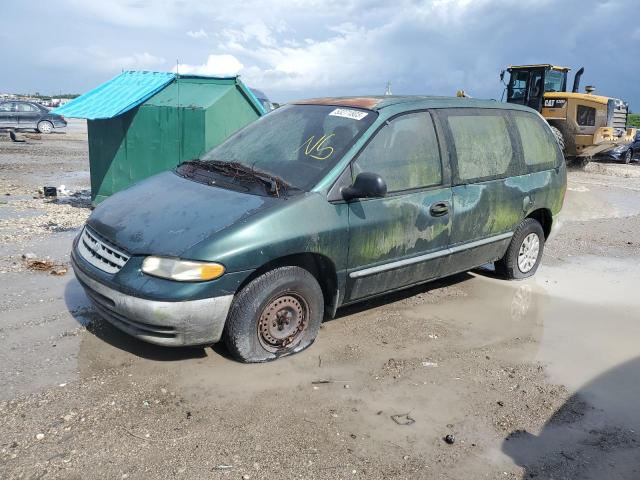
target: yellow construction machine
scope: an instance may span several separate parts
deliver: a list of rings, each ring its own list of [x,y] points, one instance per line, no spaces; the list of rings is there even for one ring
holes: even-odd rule
[[[547,64],[533,65],[510,66],[507,70],[511,76],[506,84],[507,102],[526,105],[540,112],[550,125],[568,161],[573,160],[585,164],[596,154],[609,150],[614,147],[632,142],[637,131],[633,128],[627,128],[628,104],[619,99],[594,94],[594,87],[587,86],[584,93],[579,93],[580,80],[585,68],[580,68],[575,75],[572,90],[567,91],[567,83],[569,68]],[[504,83],[505,70],[500,73],[500,79]]]

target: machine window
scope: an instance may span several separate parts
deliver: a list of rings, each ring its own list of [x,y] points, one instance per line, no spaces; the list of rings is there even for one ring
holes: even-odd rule
[[[523,99],[525,96],[529,75],[529,71],[516,71],[511,75],[510,92],[511,93],[510,98],[513,99]]]
[[[457,181],[464,183],[507,175],[513,158],[513,150],[506,115],[499,111],[489,113],[475,114],[448,115],[447,121],[453,140],[457,161]]]
[[[578,125],[583,126],[595,126],[596,108],[579,105],[577,108],[577,121]]]
[[[565,86],[564,85],[565,73],[555,70],[550,70],[546,72],[544,85],[545,89],[545,92],[560,92],[564,91]]]
[[[557,150],[556,141],[547,128],[539,119],[530,114],[513,112],[515,124],[520,137],[525,164],[530,167],[530,171],[535,171],[554,168],[557,163]]]
[[[360,154],[353,164],[352,173],[354,179],[360,172],[370,172],[379,174],[387,184],[388,191],[392,192],[441,184],[442,174],[438,143],[433,123],[429,114],[424,112],[403,115],[393,120],[390,124],[382,128]]]

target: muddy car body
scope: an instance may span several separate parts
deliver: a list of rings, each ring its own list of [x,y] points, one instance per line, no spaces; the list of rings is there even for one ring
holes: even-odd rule
[[[173,171],[161,173],[107,199],[97,207],[73,245],[72,262],[78,278],[103,317],[121,329],[144,340],[163,345],[211,344],[224,339],[232,354],[243,361],[266,361],[301,350],[312,343],[323,318],[332,316],[338,307],[493,262],[508,279],[533,275],[540,261],[544,243],[557,223],[567,185],[563,157],[548,126],[536,111],[521,106],[469,99],[429,97],[361,97],[307,100],[284,106],[247,127],[197,161],[187,162]]]

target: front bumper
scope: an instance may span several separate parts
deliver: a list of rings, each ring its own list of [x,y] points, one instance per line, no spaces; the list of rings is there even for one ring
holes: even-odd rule
[[[220,340],[233,296],[229,295],[197,300],[174,302],[165,302],[140,298],[117,291],[91,278],[80,269],[72,255],[72,265],[76,276],[99,313],[107,321],[119,329],[139,339],[155,344],[167,346],[176,346],[199,345],[215,343]]]

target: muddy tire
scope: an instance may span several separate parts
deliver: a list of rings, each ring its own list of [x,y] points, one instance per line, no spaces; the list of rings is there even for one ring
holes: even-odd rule
[[[624,154],[622,159],[624,164],[630,164],[633,158],[633,153],[632,149],[629,148]]]
[[[510,279],[523,279],[534,275],[542,259],[545,238],[543,228],[536,219],[526,218],[518,227],[515,231],[504,257],[495,263],[496,272],[505,278]]]
[[[556,127],[550,125],[550,127],[562,152],[563,152],[564,155],[566,145],[565,142],[564,137],[561,131]]]
[[[37,125],[37,130],[39,133],[48,134],[52,132],[54,128],[53,124],[49,121],[43,120],[44,121],[40,121]]]
[[[314,276],[305,269],[293,265],[274,269],[256,278],[246,285],[236,296],[230,310],[223,334],[224,341],[230,353],[238,360],[249,363],[266,362],[301,351],[310,346],[316,338],[324,313],[324,301],[321,288]]]

